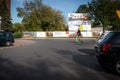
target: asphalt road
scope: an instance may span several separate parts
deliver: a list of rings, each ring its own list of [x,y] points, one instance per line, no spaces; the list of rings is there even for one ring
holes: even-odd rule
[[[93,39],[82,39],[83,41],[83,43],[74,43],[76,42],[72,39],[35,39],[37,40],[32,40],[33,43],[25,45],[15,46],[7,48],[5,47],[1,49],[0,50],[0,80],[120,80],[120,76],[110,72],[108,72],[101,68],[100,66],[97,62],[94,53],[94,46],[95,40]]]

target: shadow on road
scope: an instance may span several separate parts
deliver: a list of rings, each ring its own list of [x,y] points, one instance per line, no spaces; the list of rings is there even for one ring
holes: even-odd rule
[[[21,64],[14,63],[8,59],[5,59],[0,56],[0,79],[3,80],[73,80],[77,79],[71,74],[69,73],[65,73],[67,72],[63,70],[68,70],[63,66],[65,65],[62,65],[58,62],[60,61],[56,61],[57,59],[51,62],[50,60],[41,60],[39,59],[34,62],[33,60],[33,63],[31,59],[30,61],[24,63],[24,62],[20,65]],[[70,72],[72,71],[67,71]]]
[[[78,49],[79,52],[80,52],[80,54],[73,55],[73,61],[74,61],[79,64],[82,65],[84,67],[88,68],[88,69],[94,70],[94,71],[102,72],[102,73],[112,74],[112,75],[116,75],[112,70],[109,70],[109,69],[105,69],[100,66],[96,58],[95,54],[94,54],[94,49]],[[83,53],[81,54],[81,53]],[[84,53],[84,54],[83,54]]]
[[[79,53],[77,52],[66,50],[53,49],[56,53],[57,54],[52,54],[53,57],[48,59],[46,58],[42,60],[41,59],[42,57],[38,55],[37,56],[38,59],[32,60],[31,59],[23,65],[18,64],[11,61],[7,59],[2,58],[2,56],[0,56],[0,79],[3,80],[80,80],[80,74],[77,74],[77,71],[80,70],[81,70],[80,67],[81,65],[86,71],[86,69],[96,71],[103,72],[103,71],[97,63],[97,62],[94,55],[92,54],[93,50],[91,49],[78,49]],[[87,79],[83,76],[85,79],[83,80]],[[77,69],[75,68],[78,68],[78,70]],[[77,62],[77,66],[76,64]],[[83,74],[82,72],[81,74]],[[84,74],[86,74],[85,72]],[[84,53],[86,54],[83,54]],[[24,61],[23,62],[24,64]]]
[[[72,65],[69,65],[68,67],[69,69],[69,66],[71,66],[74,68],[71,70],[75,70],[79,72],[78,73],[79,75],[84,75],[89,74],[89,76],[94,76],[93,75],[97,76],[104,75],[108,75],[113,77],[115,75],[115,76],[117,75],[113,73],[109,71],[107,71],[101,67],[98,63],[95,55],[94,54],[94,49],[78,49],[78,52],[75,51],[63,50],[56,49],[56,53],[60,54],[62,57],[62,59],[66,58],[66,60],[70,63],[68,64],[72,64]],[[84,77],[80,77],[84,79],[85,80],[89,78],[85,77],[87,78]],[[79,65],[74,64],[76,63]],[[71,59],[72,61],[70,61]],[[73,63],[71,62],[73,61]],[[72,66],[73,64],[74,66]],[[93,78],[95,77],[91,77]],[[82,74],[81,73],[82,71]]]
[[[80,54],[77,54],[73,55],[73,61],[87,68],[97,71],[103,71],[99,64],[98,63],[94,54],[94,49],[78,49],[79,53]]]
[[[103,73],[103,70],[98,63],[94,54],[94,49],[78,49],[79,53],[77,52],[73,52],[65,50],[57,50],[56,48],[56,53],[60,53],[58,54],[62,55],[62,57],[70,60],[72,56],[73,62],[74,62],[80,65],[81,66],[85,67],[84,68],[93,70],[98,71],[102,71]]]

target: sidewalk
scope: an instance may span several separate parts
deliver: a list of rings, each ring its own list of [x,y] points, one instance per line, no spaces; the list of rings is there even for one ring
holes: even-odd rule
[[[35,41],[22,39],[15,39],[15,43],[14,44],[15,46],[26,45],[30,44],[35,43]]]

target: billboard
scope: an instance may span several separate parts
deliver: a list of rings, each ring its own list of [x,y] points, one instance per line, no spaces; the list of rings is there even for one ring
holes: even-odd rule
[[[68,15],[69,21],[72,20],[88,20],[90,15],[87,13],[69,13]]]
[[[69,20],[68,23],[69,37],[75,37],[76,32],[78,29],[79,27],[81,31],[81,33],[83,36],[84,37],[88,37],[92,35],[86,35],[88,36],[85,35],[89,33],[88,32],[91,34],[90,32],[91,30],[91,21],[89,20],[89,16],[91,16],[87,13],[69,13],[68,16]]]
[[[76,20],[78,21],[74,20],[73,21],[69,21],[68,23],[69,29],[68,27],[69,31],[74,31],[78,29],[80,27],[81,32],[83,30],[91,30],[91,21],[88,20],[84,21]]]

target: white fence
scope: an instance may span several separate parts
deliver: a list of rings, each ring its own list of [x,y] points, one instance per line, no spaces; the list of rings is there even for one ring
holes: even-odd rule
[[[68,32],[64,31],[54,31],[53,33],[53,37],[69,37],[69,36]]]
[[[27,36],[26,35],[30,37],[31,38],[39,38],[52,37],[75,37],[76,33],[76,32],[60,31],[52,31],[46,32],[40,31],[42,32],[36,31],[38,32],[25,32],[24,31],[23,36]],[[81,32],[83,38],[84,37],[92,37],[92,32],[88,31],[84,32]]]

